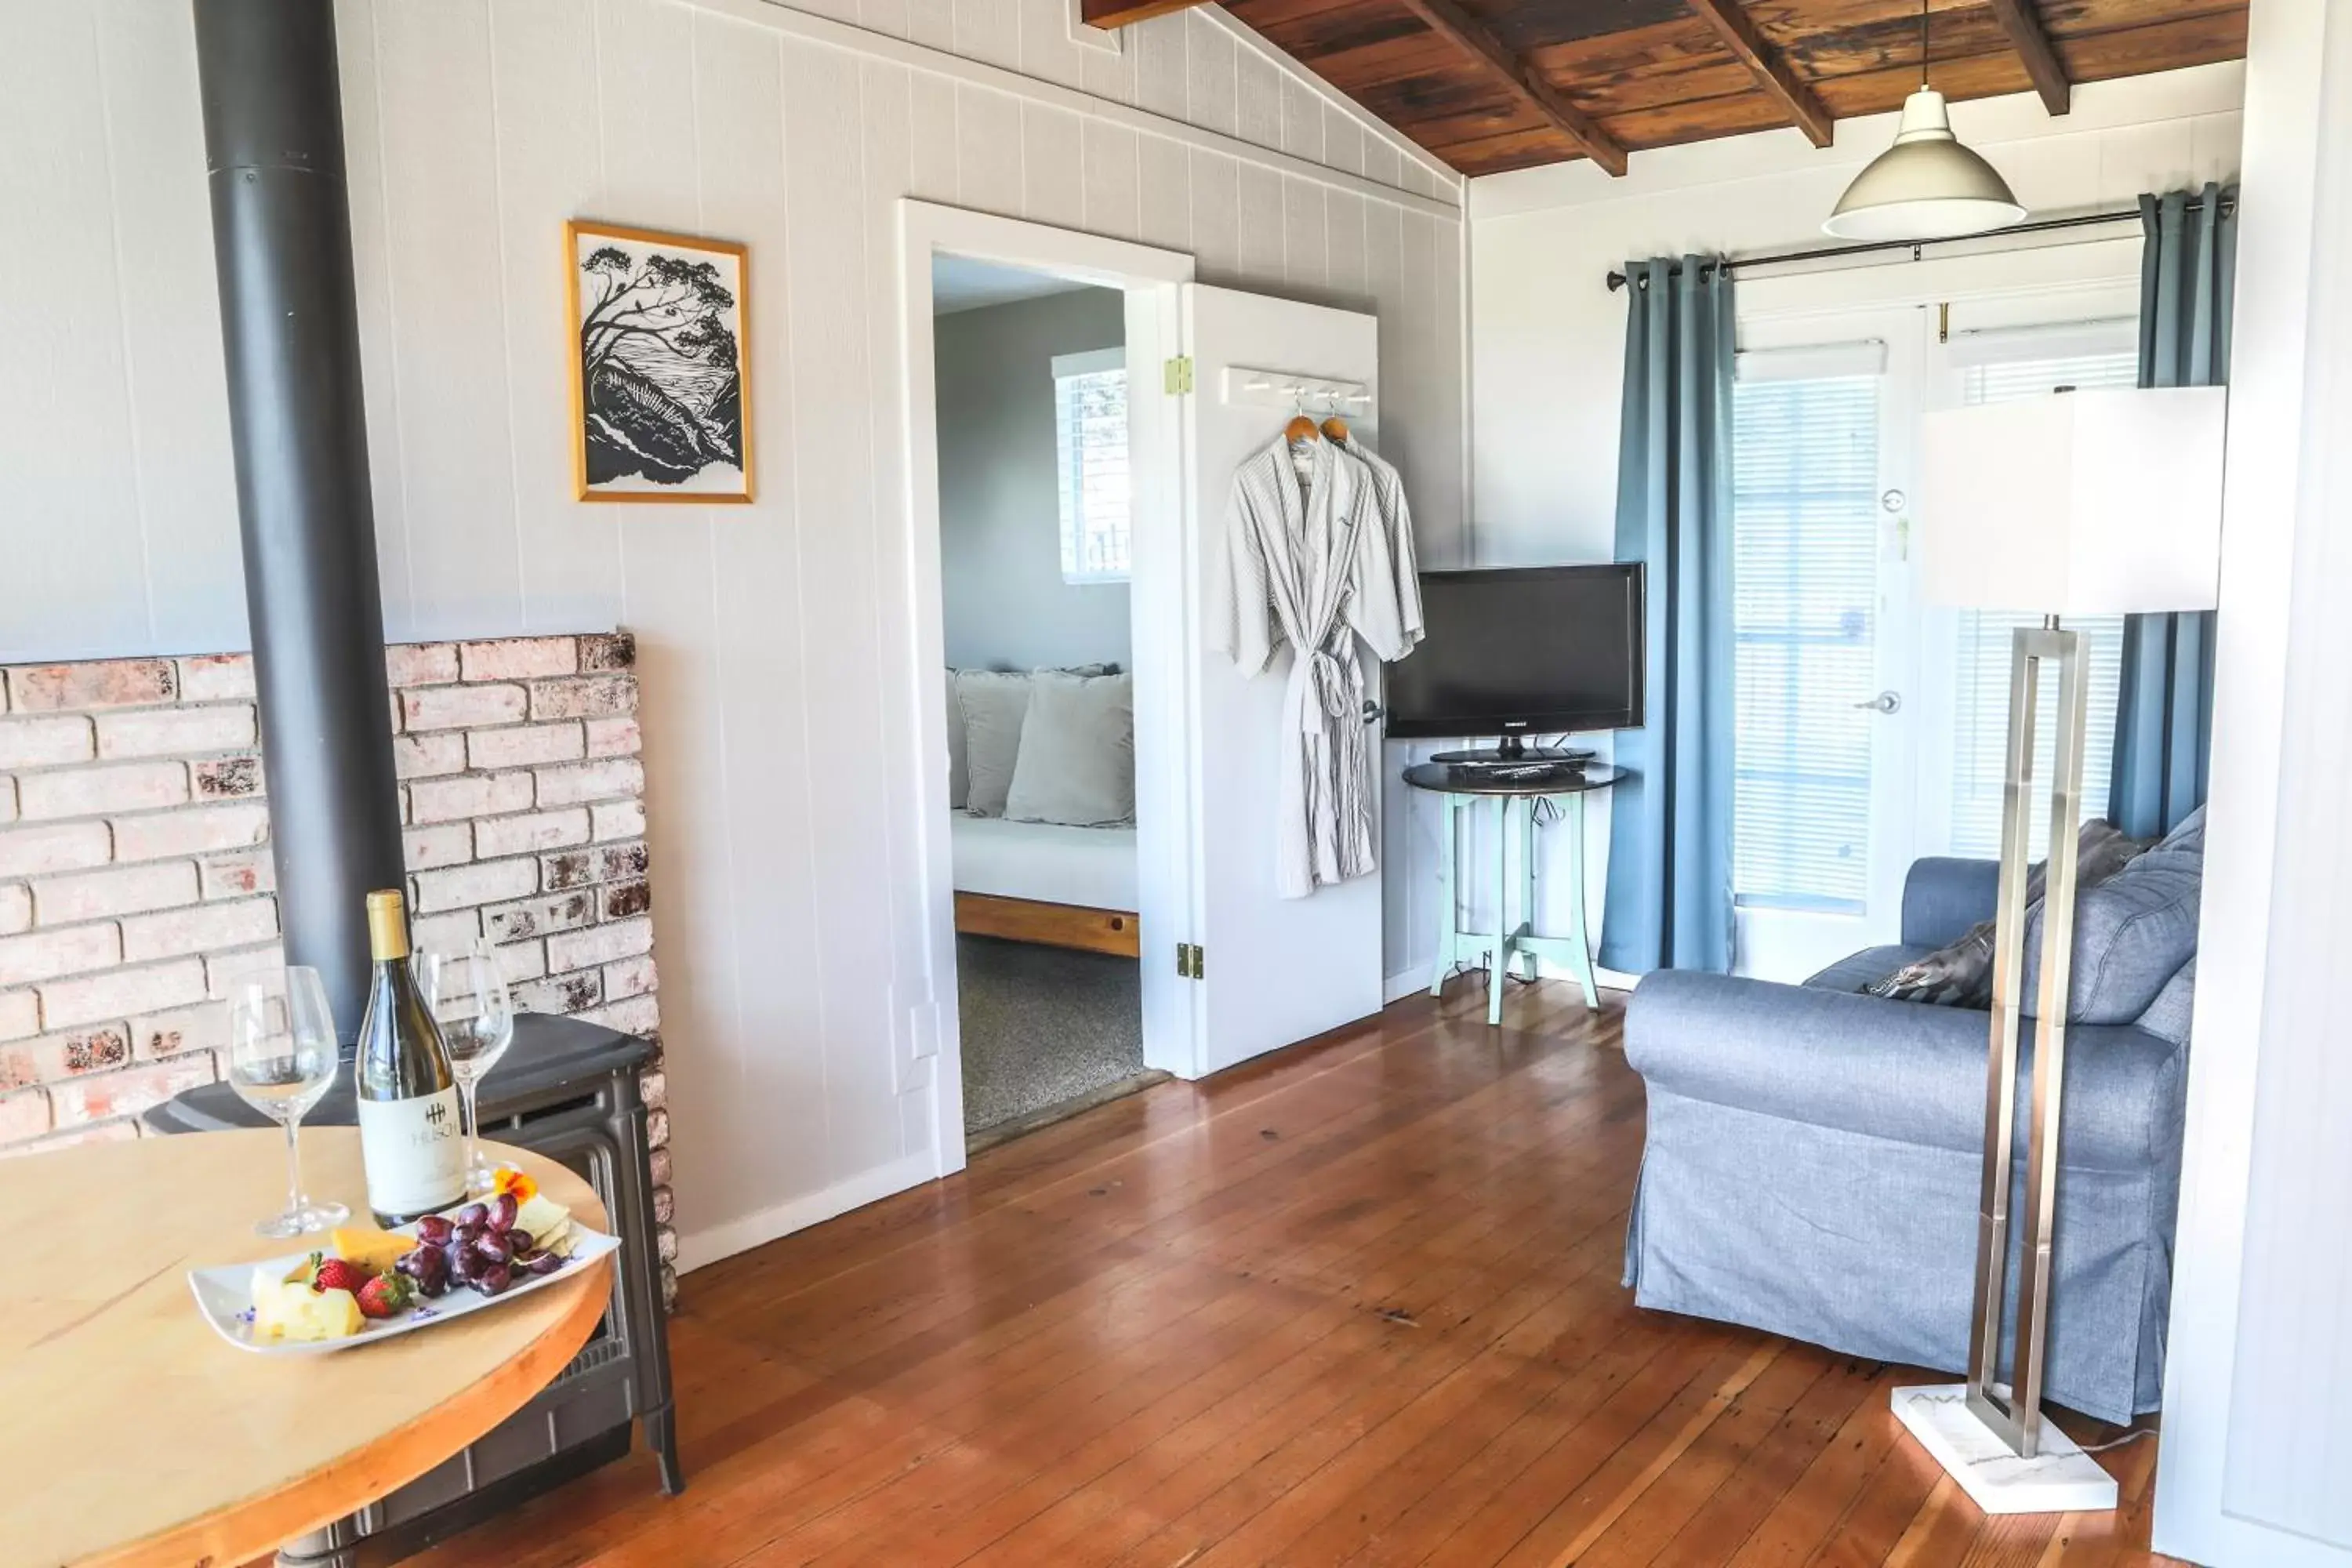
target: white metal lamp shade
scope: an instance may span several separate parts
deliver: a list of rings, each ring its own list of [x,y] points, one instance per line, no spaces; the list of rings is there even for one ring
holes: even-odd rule
[[[1951,130],[1945,99],[1931,88],[1922,87],[1906,100],[1894,145],[1869,164],[1851,184],[1822,227],[1832,237],[1863,241],[1947,238],[1990,231],[2020,222],[2028,215],[2000,174],[1979,155],[1959,142]]]

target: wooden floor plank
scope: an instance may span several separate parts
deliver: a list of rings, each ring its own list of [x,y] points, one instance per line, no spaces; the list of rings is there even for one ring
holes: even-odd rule
[[[1727,1563],[1740,1551],[1856,1412],[1877,1406],[1885,1397],[1878,1379],[1882,1368],[1849,1358],[1831,1357],[1831,1366],[1813,1383],[1769,1435],[1750,1448],[1663,1548],[1643,1560],[1701,1568]],[[1643,1539],[1653,1540],[1666,1528],[1663,1524]]]
[[[2146,1568],[2154,1443],[2112,1453],[2125,1503],[2115,1514],[1988,1521],[1898,1428],[1886,1394],[1920,1373],[1867,1363],[1729,1326],[1636,1310],[1618,1278],[1643,1134],[1642,1087],[1622,1061],[1616,1003],[1589,1013],[1571,986],[1512,987],[1505,1029],[1486,1026],[1484,985],[1457,981],[1441,1001],[1418,996],[1366,1023],[1198,1083],[1165,1083],[985,1152],[966,1171],[688,1276],[672,1341],[688,1494],[662,1500],[640,1453],[441,1545],[417,1561],[432,1568],[777,1568],[802,1563],[992,1568],[1254,1568],[1260,1564],[1564,1568],[1852,1568],[1898,1562],[1918,1568]]]

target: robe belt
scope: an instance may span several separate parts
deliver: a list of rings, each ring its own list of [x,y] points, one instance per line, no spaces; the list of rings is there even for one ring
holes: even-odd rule
[[[1303,668],[1314,700],[1301,704],[1301,732],[1318,736],[1325,731],[1324,717],[1343,719],[1360,714],[1365,696],[1362,671],[1350,647],[1342,656],[1318,646],[1303,660]]]

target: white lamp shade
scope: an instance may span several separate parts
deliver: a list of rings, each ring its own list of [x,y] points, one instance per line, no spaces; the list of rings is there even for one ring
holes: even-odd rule
[[[1937,605],[2068,616],[2209,609],[2217,604],[2226,390],[2201,388],[2084,392],[1930,413],[1923,417],[1919,508],[1925,593]]]
[[[1822,228],[1832,236],[1859,241],[1946,238],[1988,232],[2014,225],[2028,216],[2004,180],[1985,159],[1958,141],[1950,127],[1946,100],[1932,89],[1923,88],[1910,95],[1904,107],[1894,144],[1861,172],[1848,187]]]

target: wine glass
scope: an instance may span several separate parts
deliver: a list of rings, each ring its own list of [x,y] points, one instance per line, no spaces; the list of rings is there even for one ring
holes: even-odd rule
[[[466,1142],[467,1184],[469,1194],[488,1194],[494,1184],[494,1171],[479,1151],[477,1098],[480,1083],[511,1042],[514,1026],[514,1007],[492,947],[478,939],[458,952],[423,952],[416,958],[418,984],[440,1027],[461,1096]]]
[[[282,1125],[287,1136],[289,1197],[286,1212],[256,1224],[257,1234],[270,1237],[289,1237],[338,1226],[350,1216],[347,1205],[313,1202],[304,1192],[299,1152],[299,1122],[331,1086],[338,1069],[338,1044],[323,984],[316,968],[290,965],[279,972],[242,979],[233,986],[230,1001],[229,1082],[247,1105]]]

